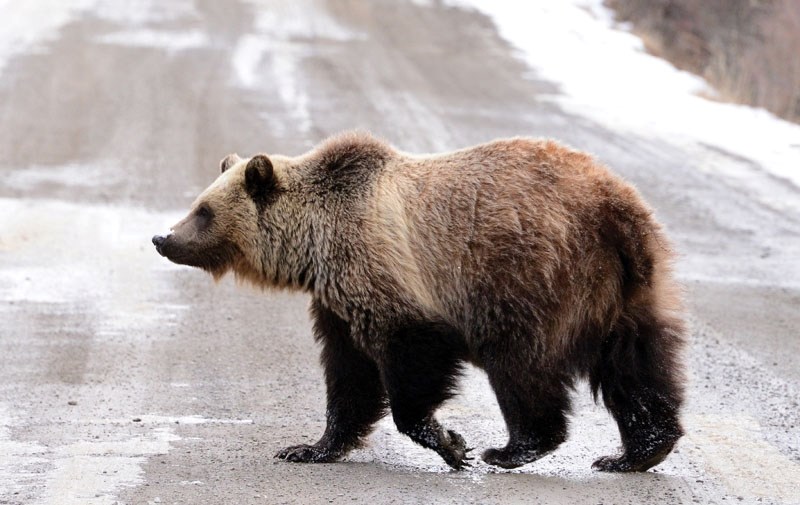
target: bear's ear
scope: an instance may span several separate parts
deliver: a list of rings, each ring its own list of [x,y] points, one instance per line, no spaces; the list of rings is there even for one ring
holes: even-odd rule
[[[220,163],[220,168],[222,174],[232,166],[241,161],[241,159],[238,154],[230,154],[223,159],[222,159]]]
[[[260,154],[250,159],[245,170],[245,187],[249,195],[255,200],[261,200],[273,189],[274,183],[273,165],[266,155]]]

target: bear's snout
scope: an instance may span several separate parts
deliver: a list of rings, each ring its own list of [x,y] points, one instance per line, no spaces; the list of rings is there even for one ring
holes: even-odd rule
[[[156,249],[158,253],[164,256],[163,247],[164,242],[166,241],[166,236],[156,235],[152,237],[152,243],[154,244]]]

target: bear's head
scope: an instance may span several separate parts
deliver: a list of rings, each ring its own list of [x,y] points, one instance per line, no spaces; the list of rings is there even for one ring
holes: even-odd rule
[[[171,228],[171,233],[164,236],[156,235],[151,240],[160,254],[175,263],[201,268],[218,279],[231,269],[238,275],[255,280],[263,275],[263,245],[260,240],[266,206],[278,199],[281,191],[271,160],[266,155],[260,155],[244,160],[234,153],[223,159],[220,164],[221,174],[194,202],[188,215]]]

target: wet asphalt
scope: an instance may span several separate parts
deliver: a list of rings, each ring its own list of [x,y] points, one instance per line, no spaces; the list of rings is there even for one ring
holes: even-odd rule
[[[134,21],[99,8],[82,10],[39,47],[12,58],[0,74],[0,403],[0,504],[482,503],[800,503],[800,265],[800,217],[771,202],[772,193],[800,197],[800,190],[747,160],[701,145],[683,149],[647,135],[621,135],[604,126],[563,112],[552,102],[559,86],[540,80],[498,36],[490,19],[476,12],[435,2],[328,0],[232,2],[175,2],[173,7],[143,2]],[[585,385],[576,390],[570,440],[553,455],[514,471],[500,471],[479,462],[472,470],[456,472],[397,433],[388,419],[381,422],[365,447],[337,464],[301,465],[275,461],[272,454],[284,446],[315,441],[324,428],[324,386],[303,295],[255,291],[226,279],[217,284],[201,272],[172,265],[157,255],[148,239],[178,219],[195,195],[216,177],[218,161],[229,152],[299,154],[334,132],[364,128],[411,152],[434,152],[515,135],[552,137],[591,152],[636,185],[655,208],[681,253],[676,269],[685,286],[692,328],[688,353],[689,399],[684,418],[688,434],[667,461],[644,475],[605,475],[589,470],[592,460],[617,449],[615,424],[602,408],[592,404]],[[460,395],[441,410],[440,418],[480,450],[504,443],[501,415],[481,371],[468,371]],[[714,172],[719,165],[736,165],[737,178]]]

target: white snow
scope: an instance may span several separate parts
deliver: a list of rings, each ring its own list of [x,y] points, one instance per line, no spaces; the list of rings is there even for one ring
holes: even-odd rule
[[[239,84],[247,88],[251,88],[255,87],[258,81],[259,71],[262,66],[261,63],[265,53],[270,49],[270,43],[266,37],[262,37],[252,34],[243,34],[238,41],[231,62],[235,74],[238,80]]]
[[[193,20],[202,18],[197,10],[194,0],[172,0],[168,1],[160,0],[94,0],[93,14],[99,18],[123,25],[136,26],[158,23],[164,23],[181,19]]]
[[[81,310],[95,321],[96,338],[120,338],[132,334],[131,329],[173,324],[185,307],[176,304],[166,309],[158,300],[172,289],[160,273],[165,268],[174,268],[156,254],[150,241],[153,231],[167,228],[179,219],[180,213],[159,214],[136,208],[71,204],[57,201],[0,198],[0,215],[16,218],[0,220],[0,250],[6,258],[0,270],[0,302],[28,302],[52,304],[81,304]],[[47,251],[47,262],[43,261],[43,251]],[[173,294],[164,299],[176,298]]]
[[[616,130],[676,143],[691,152],[703,150],[705,144],[753,161],[773,174],[800,186],[800,126],[780,119],[761,109],[713,101],[699,95],[714,95],[708,84],[697,76],[678,70],[665,61],[647,54],[640,39],[614,24],[612,15],[599,0],[540,0],[522,3],[510,0],[447,0],[451,5],[471,7],[491,16],[503,37],[521,51],[523,56],[539,77],[560,85],[560,92],[550,98],[567,111],[585,117]],[[729,176],[726,160],[710,161],[709,169],[723,176]],[[786,209],[800,211],[800,202],[787,200],[778,203]]]
[[[111,505],[118,502],[116,496],[121,489],[143,483],[143,467],[149,457],[168,453],[173,443],[182,439],[175,432],[177,425],[251,425],[254,421],[247,419],[208,418],[198,415],[168,416],[156,415],[143,415],[140,422],[136,423],[138,433],[130,431],[131,419],[84,418],[60,420],[66,433],[79,433],[99,424],[105,428],[101,437],[85,438],[65,436],[61,444],[14,440],[13,429],[26,424],[24,408],[0,402],[0,496],[11,496],[16,491],[25,491],[31,480],[42,481],[43,493],[35,502],[40,505],[67,505],[76,504]],[[200,481],[186,481],[184,485],[202,485]]]
[[[60,29],[90,10],[93,16],[124,26],[140,27],[149,23],[159,23],[179,19],[191,19],[199,17],[191,0],[176,0],[169,2],[154,0],[133,0],[129,1],[107,0],[0,0],[0,75],[11,58],[20,54],[41,50],[46,43],[55,40]],[[145,47],[163,48],[171,51],[196,47],[208,43],[206,34],[195,30],[174,32],[139,29],[105,35],[99,42]]]
[[[299,132],[307,134],[312,126],[307,87],[302,81],[301,64],[311,54],[307,41],[321,39],[333,42],[363,39],[365,35],[343,26],[311,0],[246,0],[255,12],[254,33],[245,33],[239,38],[231,63],[239,85],[248,88],[274,86],[281,101],[287,108],[288,117]],[[268,118],[272,129],[283,132],[286,128],[286,118]],[[265,64],[265,59],[269,60],[270,64]]]
[[[157,48],[172,52],[201,47],[208,45],[209,40],[205,32],[198,30],[175,31],[171,30],[160,30],[140,28],[132,30],[126,30],[109,33],[97,38],[97,42],[134,47]]]
[[[181,20],[191,21],[200,18],[192,1],[186,0],[175,0],[168,2],[153,0],[138,0],[122,2],[113,0],[96,0],[91,13],[102,19],[118,24],[123,29],[105,34],[96,38],[96,42],[134,47],[159,49],[172,53],[184,50],[207,46],[211,43],[207,32],[196,28],[179,30],[147,27],[152,24],[163,24],[170,21]]]
[[[12,57],[21,53],[39,49],[41,43],[55,38],[58,29],[73,19],[78,12],[93,5],[96,0],[72,0],[68,1],[52,0],[21,1],[17,0],[0,0],[0,57],[0,74]]]
[[[254,420],[248,419],[207,418],[199,415],[169,416],[151,414],[139,416],[141,425],[170,425],[174,424],[189,425],[215,424],[236,425],[249,425],[254,424]],[[123,423],[129,420],[125,419],[108,420],[104,423]]]
[[[127,434],[121,435],[116,439],[101,441],[93,441],[81,440],[55,448],[49,455],[52,459],[54,468],[47,474],[47,483],[43,496],[36,502],[41,505],[57,504],[62,505],[102,505],[118,503],[115,496],[120,489],[142,483],[144,474],[143,467],[149,456],[168,453],[172,443],[182,439],[173,433],[170,427],[163,427],[132,436]]]

